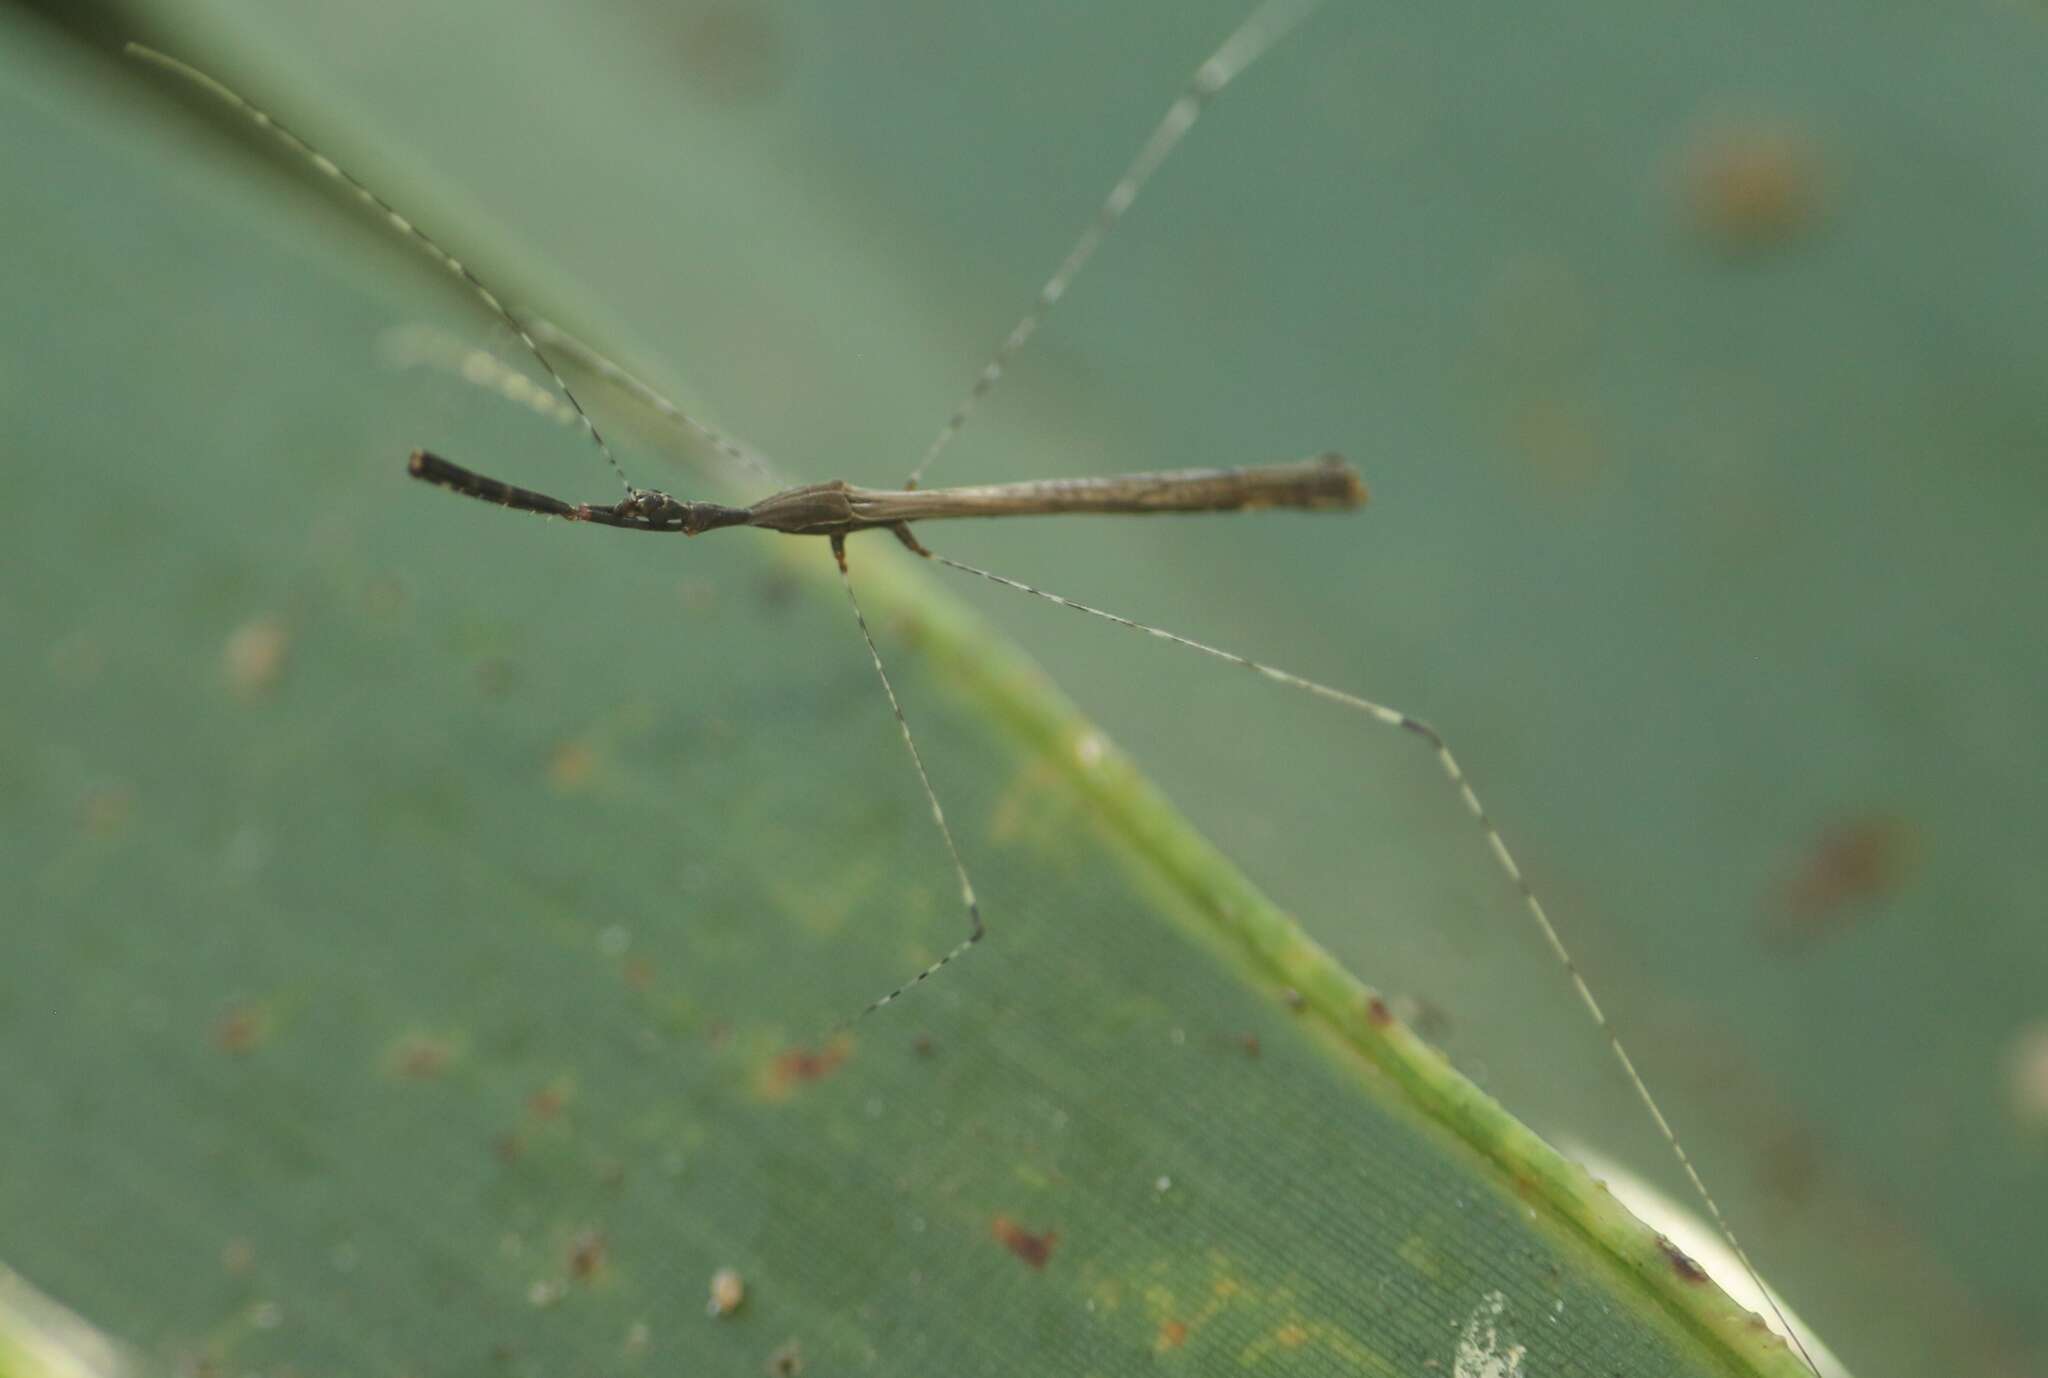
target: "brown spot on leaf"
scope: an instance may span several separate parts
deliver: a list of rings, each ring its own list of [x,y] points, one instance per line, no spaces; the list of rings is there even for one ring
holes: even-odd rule
[[[221,1051],[237,1055],[245,1055],[260,1049],[268,1040],[272,1031],[270,1013],[260,1005],[244,1004],[232,1008],[215,1023],[212,1042]]]
[[[833,1048],[824,1048],[815,1051],[801,1047],[786,1051],[777,1058],[775,1065],[776,1075],[786,1080],[806,1082],[820,1080],[829,1075],[843,1060],[844,1054]]]
[[[1679,1279],[1691,1284],[1704,1284],[1710,1280],[1706,1270],[1668,1238],[1660,1234],[1657,1242]]]
[[[588,784],[596,765],[596,753],[590,745],[579,740],[559,744],[551,754],[548,765],[549,782],[558,791],[565,793],[575,792]]]
[[[1030,1267],[1041,1270],[1047,1265],[1058,1239],[1057,1232],[1049,1230],[1041,1233],[1033,1233],[1002,1215],[997,1215],[992,1222],[992,1233],[995,1239]]]
[[[785,1099],[799,1086],[819,1081],[833,1074],[852,1055],[852,1039],[840,1034],[828,1043],[816,1049],[798,1045],[778,1054],[768,1065],[762,1089],[763,1098],[773,1100]]]
[[[1824,203],[1823,162],[1816,144],[1803,131],[1779,122],[1750,121],[1739,124],[1724,124],[1697,134],[1683,158],[1681,175],[1685,213],[1692,230],[1723,255],[1750,255],[1783,245],[1810,231],[1819,219]]]
[[[1262,1046],[1258,1035],[1254,1033],[1245,1033],[1240,1036],[1238,1042],[1246,1056],[1253,1059],[1260,1058],[1262,1051]]]
[[[1375,1028],[1387,1028],[1396,1022],[1393,1013],[1384,999],[1374,994],[1368,1001],[1367,1012],[1369,1021]]]
[[[796,1378],[804,1371],[801,1345],[797,1339],[791,1338],[771,1352],[764,1366],[764,1372],[771,1378]]]
[[[723,0],[699,7],[677,27],[676,42],[685,78],[695,93],[721,103],[736,103],[767,97],[779,88],[787,65],[786,42],[772,7]]]
[[[566,1082],[556,1081],[530,1094],[526,1102],[526,1109],[531,1116],[538,1120],[549,1121],[559,1118],[572,1096],[572,1089]]]
[[[627,958],[622,964],[621,975],[627,988],[637,993],[643,993],[652,987],[654,980],[654,969],[650,961],[642,957],[635,956]]]
[[[603,1269],[607,1255],[607,1241],[602,1232],[593,1229],[579,1232],[570,1240],[567,1257],[567,1268],[571,1276],[580,1281],[589,1281]]]
[[[446,1040],[424,1035],[409,1035],[399,1041],[390,1054],[390,1065],[396,1075],[407,1080],[432,1080],[438,1078],[446,1069],[453,1057],[453,1048]]]
[[[1781,945],[1797,945],[1832,937],[1867,912],[1867,905],[1896,891],[1913,868],[1917,852],[1911,827],[1896,817],[1869,815],[1832,824],[1808,843],[1793,875],[1784,883],[1764,927],[1766,938]]]
[[[1155,1344],[1155,1350],[1162,1353],[1178,1349],[1185,1344],[1189,1332],[1186,1324],[1178,1320],[1168,1319],[1160,1324]]]

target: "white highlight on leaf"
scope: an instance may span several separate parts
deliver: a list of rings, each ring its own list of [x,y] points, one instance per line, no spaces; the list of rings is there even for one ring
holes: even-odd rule
[[[1452,1378],[1519,1378],[1526,1350],[1523,1345],[1502,1343],[1499,1323],[1506,1310],[1504,1293],[1496,1290],[1486,1294],[1465,1325],[1454,1357]]]
[[[21,1276],[0,1265],[0,1371],[58,1378],[121,1378],[138,1370],[132,1355],[67,1309],[35,1289]]]
[[[1785,1336],[1779,1317],[1792,1327],[1823,1378],[1852,1378],[1846,1366],[1774,1291],[1767,1297],[1718,1233],[1691,1210],[1615,1162],[1566,1137],[1556,1141],[1560,1152],[1582,1165],[1628,1211],[1677,1246],[1737,1303],[1755,1313],[1776,1335]]]

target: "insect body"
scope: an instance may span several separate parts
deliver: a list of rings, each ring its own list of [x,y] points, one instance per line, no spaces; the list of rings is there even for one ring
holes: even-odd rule
[[[1366,488],[1353,468],[1338,456],[1249,468],[1200,469],[925,490],[875,490],[835,481],[783,490],[746,508],[679,500],[657,490],[638,490],[623,501],[607,505],[576,504],[480,475],[422,449],[407,461],[411,476],[451,491],[515,509],[629,530],[693,535],[724,527],[752,527],[789,534],[841,538],[862,530],[889,529],[914,551],[928,554],[908,533],[909,521],[1004,516],[1244,511],[1265,508],[1348,511],[1366,502]]]
[[[631,484],[587,411],[549,356],[556,351],[632,393],[660,414],[765,475],[771,471],[752,451],[690,416],[624,368],[549,326],[517,318],[467,266],[362,183],[234,92],[187,64],[132,44],[129,52],[204,88],[283,140],[469,286],[539,362],[626,491],[612,504],[574,503],[483,475],[423,449],[411,454],[411,476],[470,498],[569,521],[643,532],[694,535],[731,526],[828,539],[857,621],[956,874],[969,931],[957,945],[862,1012],[886,1006],[977,944],[986,932],[972,882],[854,591],[844,549],[848,536],[887,529],[914,552],[936,563],[1253,671],[1270,681],[1334,703],[1424,741],[1477,827],[1481,838],[1553,954],[1699,1198],[1753,1280],[1761,1281],[1579,971],[1554,924],[1440,733],[1408,713],[1174,632],[1093,607],[929,550],[911,532],[911,522],[997,516],[1354,509],[1366,500],[1365,486],[1350,465],[1334,455],[1256,467],[1195,469],[927,490],[920,480],[984,398],[1213,97],[1313,11],[1318,0],[1264,0],[1196,71],[1104,199],[1095,216],[982,370],[899,489],[868,489],[841,481],[784,488],[746,507],[687,500]]]

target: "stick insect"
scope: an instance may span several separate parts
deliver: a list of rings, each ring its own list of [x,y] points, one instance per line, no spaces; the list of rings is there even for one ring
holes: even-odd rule
[[[744,508],[687,499],[633,484],[599,427],[554,361],[561,357],[621,388],[663,417],[770,480],[774,471],[750,448],[687,413],[621,365],[551,325],[516,315],[471,268],[356,177],[236,92],[180,60],[133,43],[127,53],[193,83],[256,124],[343,187],[470,290],[537,362],[626,493],[615,503],[574,502],[487,476],[423,448],[406,460],[409,476],[461,496],[579,524],[655,534],[695,535],[741,527],[826,539],[844,591],[957,879],[967,932],[953,947],[860,1011],[872,1015],[979,945],[987,931],[969,872],[855,591],[846,549],[849,536],[884,530],[922,559],[1249,670],[1265,679],[1333,703],[1420,740],[1471,817],[1479,836],[1557,962],[1709,1216],[1810,1369],[1819,1370],[1763,1282],[1582,974],[1552,920],[1440,732],[1415,715],[1187,636],[1084,603],[931,550],[912,531],[912,523],[954,519],[1087,514],[1146,515],[1279,509],[1341,513],[1364,505],[1367,488],[1354,468],[1336,454],[1249,467],[1193,469],[932,489],[921,486],[925,474],[956,437],[1210,102],[1255,61],[1309,17],[1321,0],[1262,0],[1186,82],[1019,321],[1012,327],[897,490],[863,488],[841,480],[781,489]]]

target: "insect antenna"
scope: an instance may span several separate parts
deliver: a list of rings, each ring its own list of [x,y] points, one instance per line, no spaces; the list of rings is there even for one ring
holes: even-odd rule
[[[394,366],[435,368],[558,422],[580,424],[579,414],[556,394],[486,349],[469,344],[431,325],[410,325],[387,332],[381,352]],[[666,397],[645,380],[553,322],[521,314],[529,331],[554,357],[601,379],[666,421],[691,432],[725,458],[746,468],[775,488],[794,487],[763,453],[738,437],[711,426]]]
[[[442,247],[434,238],[344,168],[258,106],[218,80],[180,60],[139,43],[129,42],[124,47],[125,54],[171,73],[212,96],[270,134],[322,174],[341,184],[360,202],[378,212],[389,227],[424,251],[431,259],[468,286],[476,296],[517,337],[547,373],[631,498],[642,493],[629,479],[596,424],[570,386],[530,332],[466,263]]]

